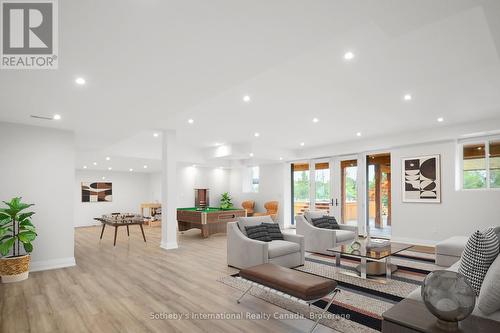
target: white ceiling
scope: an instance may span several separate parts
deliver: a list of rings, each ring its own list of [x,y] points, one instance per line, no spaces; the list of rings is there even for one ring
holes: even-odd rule
[[[194,149],[205,149],[218,143],[248,145],[255,155],[282,155],[299,148],[299,142],[305,142],[305,148],[357,139],[356,132],[362,132],[364,139],[388,134],[422,130],[491,118],[500,115],[500,1],[424,0],[267,1],[203,0],[173,1],[90,0],[86,1],[60,1],[60,69],[53,71],[0,71],[0,120],[73,130],[76,134],[79,167],[109,155],[115,160],[126,159],[120,167],[125,170],[136,161],[138,165],[160,158],[161,140],[151,134],[162,129],[176,129],[181,144]],[[30,114],[49,115],[62,114],[62,121],[42,121],[29,118]],[[353,51],[357,57],[349,63],[342,58],[346,51]],[[76,76],[86,77],[87,85],[78,87],[74,82]],[[410,103],[402,101],[404,93],[411,93],[414,98]],[[245,104],[241,98],[247,94],[253,99]],[[444,117],[445,121],[438,125],[436,117]],[[191,126],[186,122],[189,118],[196,120]],[[315,124],[311,123],[314,116],[321,120]],[[261,134],[258,139],[252,135],[256,131]]]

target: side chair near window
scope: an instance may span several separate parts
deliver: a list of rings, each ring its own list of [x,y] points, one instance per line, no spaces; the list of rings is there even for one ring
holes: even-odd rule
[[[247,214],[247,216],[253,216],[255,212],[254,211],[255,205],[255,201],[251,200],[246,200],[248,201],[243,201],[241,205],[242,205],[242,209],[243,208],[246,210]]]
[[[143,228],[144,220],[141,215],[130,214],[126,214],[114,213],[110,215],[104,215],[100,218],[95,218],[93,219],[102,223],[102,229],[100,239],[102,239],[106,224],[115,228],[114,235],[114,246],[116,246],[116,242],[118,227],[125,226],[127,230],[127,236],[130,236],[129,227],[131,225],[139,225],[145,243],[146,240]]]
[[[265,263],[271,263],[290,268],[304,265],[305,259],[304,244],[304,240],[303,236],[286,233],[282,234],[283,240],[263,241],[249,238],[245,227],[254,227],[263,223],[275,224],[269,215],[268,216],[239,217],[237,222],[229,222],[227,225],[227,265],[241,269]]]
[[[312,219],[319,218],[325,215],[325,211],[307,211],[302,215],[298,215],[295,217],[296,221],[296,233],[304,236],[305,251],[324,254],[332,256],[332,252],[326,250],[340,245],[352,243],[358,236],[358,228],[355,226],[346,225],[342,224],[338,224],[339,229],[326,229],[317,227],[312,224]]]
[[[271,216],[272,220],[276,222],[277,220],[278,211],[279,207],[279,202],[277,201],[269,201],[264,204],[264,209],[265,207],[266,211],[265,213],[254,213],[254,216]]]

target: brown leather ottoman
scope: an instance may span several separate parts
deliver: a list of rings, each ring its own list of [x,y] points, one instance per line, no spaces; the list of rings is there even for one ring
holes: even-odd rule
[[[241,278],[245,279],[270,288],[277,290],[305,301],[310,304],[332,293],[334,293],[331,299],[309,332],[314,330],[322,316],[329,308],[336,294],[341,290],[336,289],[337,285],[336,281],[287,268],[270,263],[266,263],[241,270],[239,274]],[[237,301],[237,303],[253,288],[252,284],[240,297]]]

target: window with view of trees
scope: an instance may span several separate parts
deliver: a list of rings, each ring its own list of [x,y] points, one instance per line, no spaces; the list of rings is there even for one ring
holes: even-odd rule
[[[292,165],[293,171],[293,189],[294,211],[294,215],[301,215],[305,210],[309,208],[310,198],[310,178],[309,163],[295,163]]]
[[[463,189],[477,189],[500,188],[500,140],[496,140],[494,141],[486,141],[478,143],[471,143],[463,144]]]
[[[331,197],[330,193],[331,189],[330,176],[330,170],[328,162],[322,162],[318,163],[315,163],[315,208],[318,209],[329,210],[329,202]]]

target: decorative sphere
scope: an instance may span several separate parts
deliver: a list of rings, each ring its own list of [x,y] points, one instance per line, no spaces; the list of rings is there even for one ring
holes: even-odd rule
[[[432,314],[442,321],[455,323],[464,319],[470,315],[475,307],[476,295],[470,284],[462,274],[456,272],[444,270],[438,270],[430,273],[425,279],[421,291],[421,295],[426,306]]]

